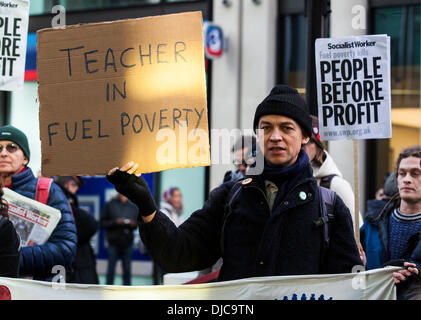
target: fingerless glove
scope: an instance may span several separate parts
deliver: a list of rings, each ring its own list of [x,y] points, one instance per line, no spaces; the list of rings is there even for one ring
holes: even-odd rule
[[[155,212],[157,209],[154,199],[146,182],[142,177],[138,177],[135,175],[123,171],[117,170],[111,175],[107,175],[106,177],[108,181],[112,183],[117,191],[125,196],[138,206],[139,210],[139,214],[142,216],[147,216]]]

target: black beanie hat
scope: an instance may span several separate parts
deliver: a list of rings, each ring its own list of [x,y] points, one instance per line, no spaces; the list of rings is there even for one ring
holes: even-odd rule
[[[286,116],[296,121],[301,127],[305,134],[309,137],[311,137],[312,131],[312,121],[309,114],[307,105],[296,89],[293,88],[286,85],[276,85],[271,91],[269,95],[259,104],[256,110],[253,124],[254,132],[257,129],[260,118],[265,115],[281,115]]]
[[[24,154],[28,159],[29,162],[30,156],[30,151],[28,142],[27,137],[22,131],[10,125],[5,125],[7,126],[0,127],[0,140],[7,141],[11,141],[15,143],[22,149]]]

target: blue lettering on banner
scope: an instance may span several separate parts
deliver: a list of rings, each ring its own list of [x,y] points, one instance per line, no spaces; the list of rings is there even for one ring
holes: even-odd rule
[[[284,300],[333,300],[333,297],[328,297],[330,298],[326,299],[324,294],[322,294],[316,299],[316,294],[312,293],[311,292],[310,297],[306,297],[308,296],[304,293],[301,295],[300,299],[298,299],[298,297],[297,293],[295,293],[290,296],[292,297],[284,296],[283,299]],[[277,300],[279,299],[274,299]]]

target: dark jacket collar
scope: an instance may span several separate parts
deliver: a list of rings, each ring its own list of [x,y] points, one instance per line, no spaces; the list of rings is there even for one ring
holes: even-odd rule
[[[12,187],[13,189],[22,187],[23,185],[27,184],[35,178],[31,169],[32,168],[26,167],[26,170],[22,171],[19,173],[13,176],[12,177]]]
[[[265,159],[265,170],[269,169],[272,174],[274,175],[273,179],[269,179],[270,175],[267,170],[263,172],[259,175],[247,175],[243,178],[238,180],[242,183],[247,185],[252,186],[258,187],[264,191],[266,190],[265,183],[265,179],[266,179],[276,184],[276,180],[277,168],[271,167],[267,164]],[[303,150],[301,150],[297,159],[297,162],[295,166],[299,172],[293,172],[293,176],[302,175],[295,181],[294,185],[298,184],[307,179],[313,177],[313,173],[312,168],[307,155]],[[282,179],[282,168],[279,168],[279,175]],[[288,179],[292,179],[289,176]],[[300,164],[297,163],[300,162]]]
[[[377,229],[379,238],[383,246],[384,250],[384,261],[388,261],[390,258],[388,253],[389,251],[388,236],[389,220],[391,214],[396,207],[398,207],[399,202],[400,198],[393,200],[369,200],[367,203],[367,212],[365,218],[365,220]]]
[[[368,222],[375,226],[379,225],[380,221],[383,221],[388,218],[388,217],[394,209],[398,207],[399,199],[393,201],[383,200],[377,200],[373,199],[367,201],[367,208],[365,218]]]

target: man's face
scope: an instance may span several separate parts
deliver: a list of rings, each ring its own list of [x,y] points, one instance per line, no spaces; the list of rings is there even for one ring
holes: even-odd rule
[[[298,123],[294,120],[288,117],[280,115],[266,115],[259,118],[258,133],[258,139],[260,148],[264,151],[264,155],[267,162],[272,166],[287,167],[295,163],[297,159],[302,145],[308,142],[309,138],[305,137]]]
[[[28,161],[22,150],[18,145],[11,141],[3,140],[0,143],[1,147],[0,158],[0,174],[10,174],[12,175],[16,174],[20,171],[27,165]]]
[[[421,163],[421,158],[415,157],[407,157],[409,158],[402,159],[399,165],[397,180],[398,184],[399,192],[401,199],[406,202],[411,203],[421,202],[421,168],[420,161]]]
[[[170,200],[171,204],[176,208],[181,208],[182,206],[182,195],[180,191],[176,189],[177,190],[174,190]]]

